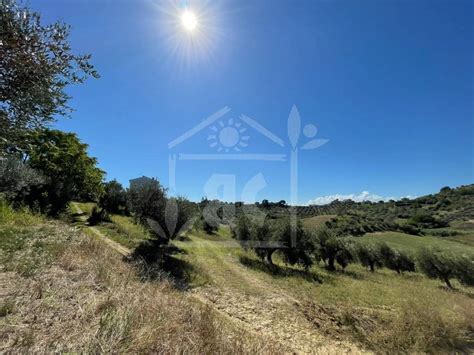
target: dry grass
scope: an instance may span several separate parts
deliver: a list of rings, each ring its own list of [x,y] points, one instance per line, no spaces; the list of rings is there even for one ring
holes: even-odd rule
[[[267,345],[263,338],[238,329],[192,298],[174,289],[166,279],[159,281],[144,281],[133,266],[124,262],[114,253],[106,248],[103,244],[67,227],[55,226],[57,235],[68,234],[68,245],[51,265],[47,265],[30,277],[20,277],[14,272],[0,272],[2,285],[8,285],[6,294],[0,294],[3,312],[0,319],[0,351],[13,352],[113,352],[206,353],[239,352],[279,352],[277,348]]]

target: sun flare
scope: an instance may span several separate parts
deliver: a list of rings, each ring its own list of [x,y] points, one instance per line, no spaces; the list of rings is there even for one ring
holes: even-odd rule
[[[182,14],[181,18],[181,22],[183,26],[187,31],[191,32],[196,28],[198,23],[197,18],[194,13],[188,10],[187,10]]]

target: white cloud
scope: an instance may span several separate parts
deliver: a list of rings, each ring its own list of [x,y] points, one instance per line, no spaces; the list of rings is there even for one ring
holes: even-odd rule
[[[328,204],[335,200],[341,201],[350,199],[356,202],[360,202],[367,201],[376,202],[380,201],[398,200],[405,197],[410,199],[415,198],[415,196],[393,197],[386,197],[375,194],[373,194],[368,191],[364,191],[359,194],[351,194],[345,195],[339,194],[323,196],[317,197],[308,201],[308,205],[323,205]]]

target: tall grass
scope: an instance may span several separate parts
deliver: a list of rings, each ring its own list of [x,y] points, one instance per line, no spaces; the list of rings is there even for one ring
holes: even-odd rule
[[[125,262],[102,242],[84,235],[77,229],[59,223],[47,222],[51,230],[49,239],[59,239],[64,247],[57,253],[53,264],[42,265],[38,272],[27,278],[22,277],[15,273],[0,274],[2,284],[10,285],[7,293],[13,295],[0,305],[0,310],[4,316],[0,330],[0,339],[5,340],[0,346],[1,351],[14,353],[35,352],[140,353],[256,353],[266,352],[277,353],[282,350],[261,336],[242,329],[190,295],[176,290],[164,276],[158,281],[145,281],[140,272],[132,265]],[[30,226],[29,241],[20,247],[25,251],[44,239],[36,240],[38,226]],[[16,220],[15,211],[2,207],[2,215],[8,216],[9,221]],[[6,251],[11,254],[17,251]]]
[[[44,217],[38,214],[32,212],[25,208],[19,209],[13,209],[10,204],[6,201],[0,198],[0,225],[8,225],[27,226],[36,224],[40,223],[44,221]]]

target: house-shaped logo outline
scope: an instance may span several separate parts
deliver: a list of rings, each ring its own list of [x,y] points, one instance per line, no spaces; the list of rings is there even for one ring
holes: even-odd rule
[[[287,159],[287,154],[235,153],[216,153],[206,154],[174,153],[170,152],[169,157],[169,189],[174,192],[176,191],[176,175],[177,161],[196,160],[240,160],[247,161],[252,160],[285,162]],[[226,106],[211,115],[195,126],[168,144],[168,149],[171,150],[213,124],[232,110]],[[275,144],[280,147],[285,147],[285,142],[275,134],[247,115],[241,114],[239,117],[240,120]]]

